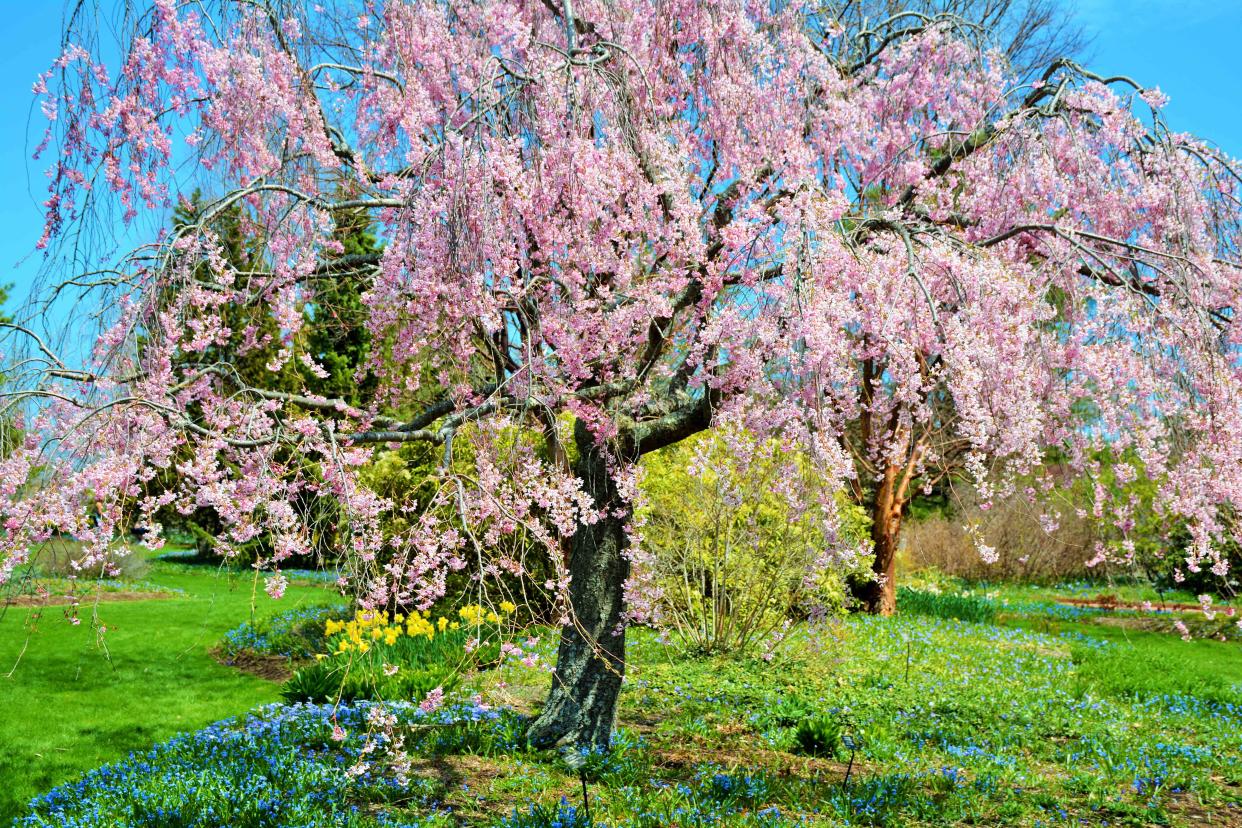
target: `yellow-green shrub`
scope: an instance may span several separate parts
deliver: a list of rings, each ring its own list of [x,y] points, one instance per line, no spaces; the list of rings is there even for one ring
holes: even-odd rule
[[[853,505],[818,474],[809,458],[773,439],[761,440],[745,432],[717,430],[703,433],[644,458],[642,484],[645,501],[640,512],[644,541],[660,594],[659,610],[666,623],[688,646],[705,651],[740,650],[771,643],[786,623],[809,614],[840,611],[845,597],[844,576],[862,567],[860,552],[868,535],[869,521],[864,511]]]

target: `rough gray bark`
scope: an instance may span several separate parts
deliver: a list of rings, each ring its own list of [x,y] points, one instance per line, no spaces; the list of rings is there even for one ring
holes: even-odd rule
[[[593,524],[580,526],[574,536],[569,563],[571,619],[562,630],[552,688],[542,711],[527,731],[528,742],[536,747],[570,746],[579,749],[607,749],[615,720],[617,703],[624,672],[625,630],[622,621],[625,583],[629,575],[629,563],[625,556],[630,505],[619,495],[603,454],[581,421],[574,428],[579,457],[575,470],[598,507],[606,511],[606,517]]]

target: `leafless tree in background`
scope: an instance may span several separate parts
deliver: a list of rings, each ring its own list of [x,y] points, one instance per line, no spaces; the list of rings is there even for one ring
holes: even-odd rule
[[[976,26],[984,38],[1003,51],[1018,74],[1027,79],[1057,58],[1085,59],[1091,41],[1074,12],[1073,5],[1062,0],[841,0],[836,18],[848,32],[864,32],[897,15],[909,15],[913,24],[915,15],[948,15]]]

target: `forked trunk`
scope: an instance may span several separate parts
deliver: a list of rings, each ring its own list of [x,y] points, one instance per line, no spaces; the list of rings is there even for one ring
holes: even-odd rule
[[[604,749],[608,748],[624,671],[625,631],[622,622],[625,583],[629,575],[629,563],[624,554],[627,541],[626,526],[630,508],[618,492],[604,458],[584,426],[579,422],[574,432],[579,454],[576,470],[586,490],[606,515],[599,522],[576,529],[569,563],[571,618],[562,630],[552,688],[542,711],[527,731],[528,742],[535,747],[571,746],[580,749]]]

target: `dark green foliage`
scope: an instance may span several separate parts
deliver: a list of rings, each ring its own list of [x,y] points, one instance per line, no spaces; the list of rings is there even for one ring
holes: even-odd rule
[[[372,376],[357,377],[370,355],[370,341],[364,325],[363,282],[356,272],[331,274],[316,282],[314,300],[304,308],[304,326],[291,343],[296,353],[308,354],[328,372],[328,378],[314,377],[307,366],[297,359],[289,360],[276,372],[268,368],[287,338],[265,303],[229,304],[220,310],[222,324],[231,331],[227,343],[213,343],[203,351],[180,356],[185,365],[214,365],[222,383],[290,393],[310,387],[318,394],[360,406],[369,401],[376,383]],[[220,243],[225,263],[240,273],[262,271],[269,266],[263,255],[263,240],[259,229],[249,224],[247,214],[236,204],[213,218],[211,228]],[[197,509],[187,516],[172,506],[162,510],[158,518],[171,532],[192,536],[200,558],[213,558],[217,539],[224,527],[212,509]],[[374,255],[381,250],[364,213],[338,213],[334,240],[341,245],[342,256]],[[314,558],[333,558],[336,551],[334,504],[328,499],[310,497],[294,506],[305,515],[306,523],[316,526]],[[242,567],[270,554],[270,540],[264,535],[237,546],[234,563]],[[203,201],[198,191],[176,208],[173,226],[183,227],[198,220]],[[175,464],[161,475],[160,484],[168,489],[178,485]],[[258,346],[246,347],[248,329]],[[291,565],[311,565],[309,559]]]
[[[220,365],[232,376],[234,381],[269,390],[296,391],[299,385],[298,370],[291,362],[275,373],[267,367],[282,345],[282,331],[266,305],[232,303],[220,308],[221,321],[230,331],[228,342],[209,345],[204,351],[181,355],[185,363]],[[223,210],[211,220],[211,228],[219,242],[225,263],[240,272],[263,270],[268,266],[262,257],[261,239],[247,221],[247,217],[238,205]],[[203,205],[202,195],[196,190],[189,200],[178,205],[174,213],[174,228],[180,228],[197,221]],[[246,328],[252,328],[257,347],[246,348]],[[206,277],[209,265],[205,260],[198,267]]]
[[[345,608],[340,604],[294,608],[254,622],[244,622],[227,633],[221,646],[225,656],[234,657],[244,652],[262,655],[276,655],[296,659],[310,658],[326,649],[324,626],[326,620],[344,618]]]
[[[897,603],[899,612],[903,612],[949,619],[958,619],[978,623],[989,623],[995,619],[997,612],[995,603],[985,598],[944,593],[937,593],[903,587],[898,587],[897,592]]]
[[[362,661],[351,665],[341,661],[325,660],[317,661],[299,669],[282,687],[281,696],[287,701],[333,702],[339,700],[351,701],[372,699],[393,700],[421,700],[438,687],[446,693],[458,687],[461,675],[454,665],[443,663],[427,663],[408,666],[391,677]]]
[[[826,715],[815,715],[801,720],[797,725],[795,736],[797,752],[809,756],[824,758],[838,757],[842,746],[840,721],[834,717]]]
[[[1160,591],[1180,591],[1227,596],[1237,591],[1239,584],[1235,573],[1242,571],[1242,546],[1229,537],[1218,540],[1217,544],[1229,566],[1229,580],[1225,579],[1202,566],[1196,573],[1186,568],[1184,551],[1192,542],[1189,528],[1183,520],[1177,520],[1164,536],[1154,538],[1154,543],[1140,543],[1145,553],[1141,560],[1142,569],[1153,585]],[[1227,525],[1236,524],[1236,517],[1223,521]]]
[[[377,383],[376,377],[365,368],[371,354],[371,337],[365,326],[367,314],[363,305],[364,277],[354,269],[316,280],[313,299],[306,309],[305,349],[328,374],[325,379],[311,375],[304,365],[300,367],[308,384],[324,397],[344,400],[353,405],[364,405],[372,399]],[[383,250],[371,228],[369,219],[364,211],[339,211],[333,216],[335,223],[334,240],[340,244],[342,257],[372,256]]]

